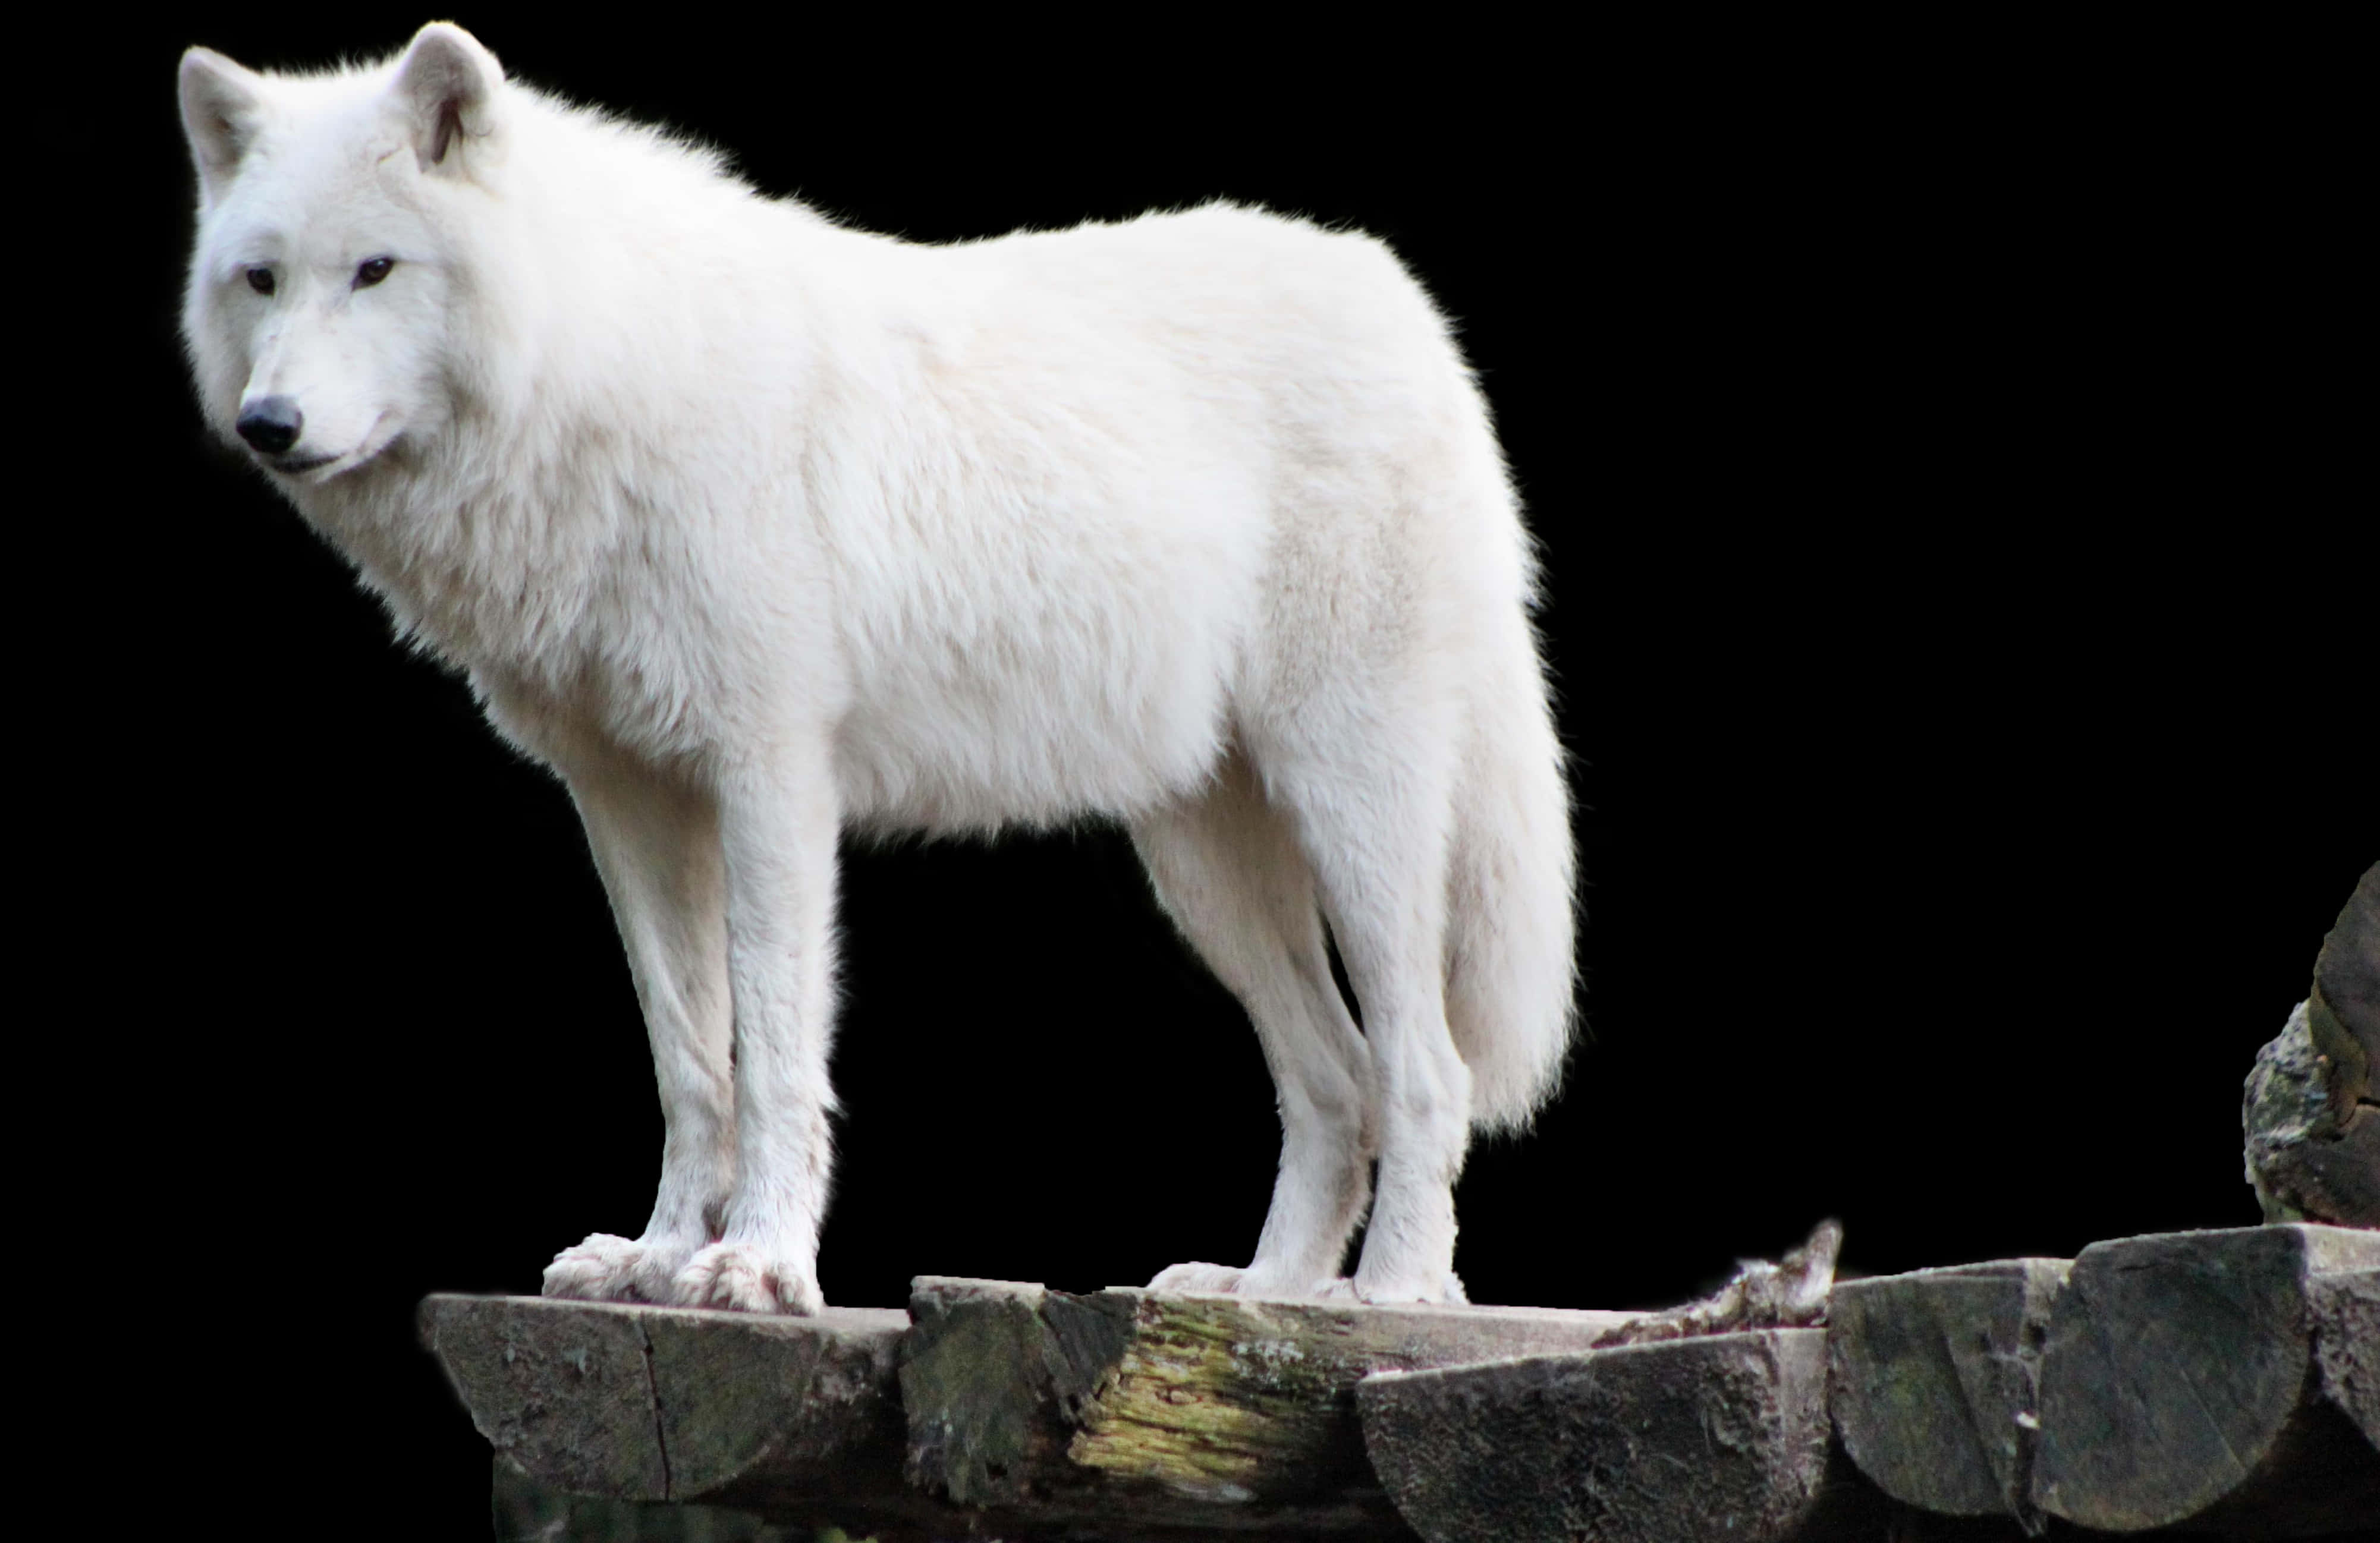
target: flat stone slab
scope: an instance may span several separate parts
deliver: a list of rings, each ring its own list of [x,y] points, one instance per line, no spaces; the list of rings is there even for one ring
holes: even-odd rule
[[[2034,1497],[2045,1512],[2085,1526],[2119,1534],[2173,1525],[2282,1537],[2342,1532],[2380,1520],[2380,1455],[2352,1420],[2362,1368],[2380,1363],[2380,1347],[2364,1348],[2350,1285],[2332,1308],[2331,1280],[2380,1268],[2380,1232],[2302,1224],[2139,1236],[2096,1244],[2080,1253],[2052,1311],[2040,1370],[2040,1450],[2034,1475]],[[2338,1375],[2322,1359],[2326,1311]]]
[[[1828,1299],[1829,1410],[1840,1441],[1856,1466],[1885,1493],[1912,1507],[1949,1516],[2003,1515],[2034,1520],[2030,1476],[2036,1444],[2039,1368],[2052,1308],[2071,1266],[2063,1260],[2015,1260],[1839,1283]]]
[[[798,1504],[856,1499],[898,1499],[903,1432],[894,1356],[909,1320],[898,1310],[833,1309],[811,1319],[535,1298],[432,1296],[419,1308],[420,1337],[440,1360],[475,1423],[500,1455],[552,1489],[617,1500]]]
[[[1374,1375],[1357,1390],[1364,1433],[1373,1464],[1406,1520],[1430,1543],[1534,1543],[1592,1537],[1601,1543],[1800,1543],[1852,1535],[1830,1493],[1825,1330],[1769,1329],[1411,1373]]]

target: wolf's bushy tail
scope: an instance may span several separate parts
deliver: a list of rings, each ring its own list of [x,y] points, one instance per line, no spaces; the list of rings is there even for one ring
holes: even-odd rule
[[[1453,1041],[1473,1077],[1473,1124],[1486,1130],[1520,1129],[1560,1086],[1574,1026],[1573,891],[1575,862],[1567,778],[1532,628],[1516,608],[1493,644],[1488,677],[1474,702],[1470,734],[1456,786],[1450,857],[1444,1005]]]

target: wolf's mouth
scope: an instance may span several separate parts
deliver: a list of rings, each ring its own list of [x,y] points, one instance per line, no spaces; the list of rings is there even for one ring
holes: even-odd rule
[[[349,451],[331,453],[261,455],[258,458],[274,473],[294,478],[329,468],[336,468],[332,475],[340,476],[376,458],[396,440],[402,428],[389,427],[390,413],[382,412],[370,423],[360,443]]]

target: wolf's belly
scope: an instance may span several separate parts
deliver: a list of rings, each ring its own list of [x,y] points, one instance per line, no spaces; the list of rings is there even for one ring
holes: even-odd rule
[[[1101,439],[1076,422],[1061,421],[1039,445],[985,448],[991,434],[1022,434],[1022,408],[971,430],[975,459],[955,458],[871,514],[836,521],[833,590],[839,647],[837,776],[847,817],[880,826],[957,833],[1140,809],[1203,779],[1217,761],[1232,693],[1264,610],[1270,503],[1246,445],[1140,424]]]
[[[982,833],[1013,824],[1049,825],[1092,814],[1129,814],[1196,785],[1212,770],[1224,736],[1228,691],[1221,661],[1195,649],[1125,646],[1105,660],[1087,657],[942,661],[876,678],[839,726],[835,754],[839,790],[846,818],[862,826],[943,834]]]

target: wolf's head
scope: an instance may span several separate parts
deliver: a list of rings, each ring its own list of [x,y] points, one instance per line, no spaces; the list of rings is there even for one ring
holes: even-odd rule
[[[180,112],[199,178],[199,230],[185,297],[184,332],[204,411],[218,432],[239,442],[291,490],[355,472],[406,437],[435,435],[470,382],[455,337],[475,281],[467,204],[488,202],[506,148],[504,76],[496,59],[468,34],[448,24],[425,27],[398,59],[375,68],[308,78],[259,75],[206,48],[189,49],[179,65]]]

